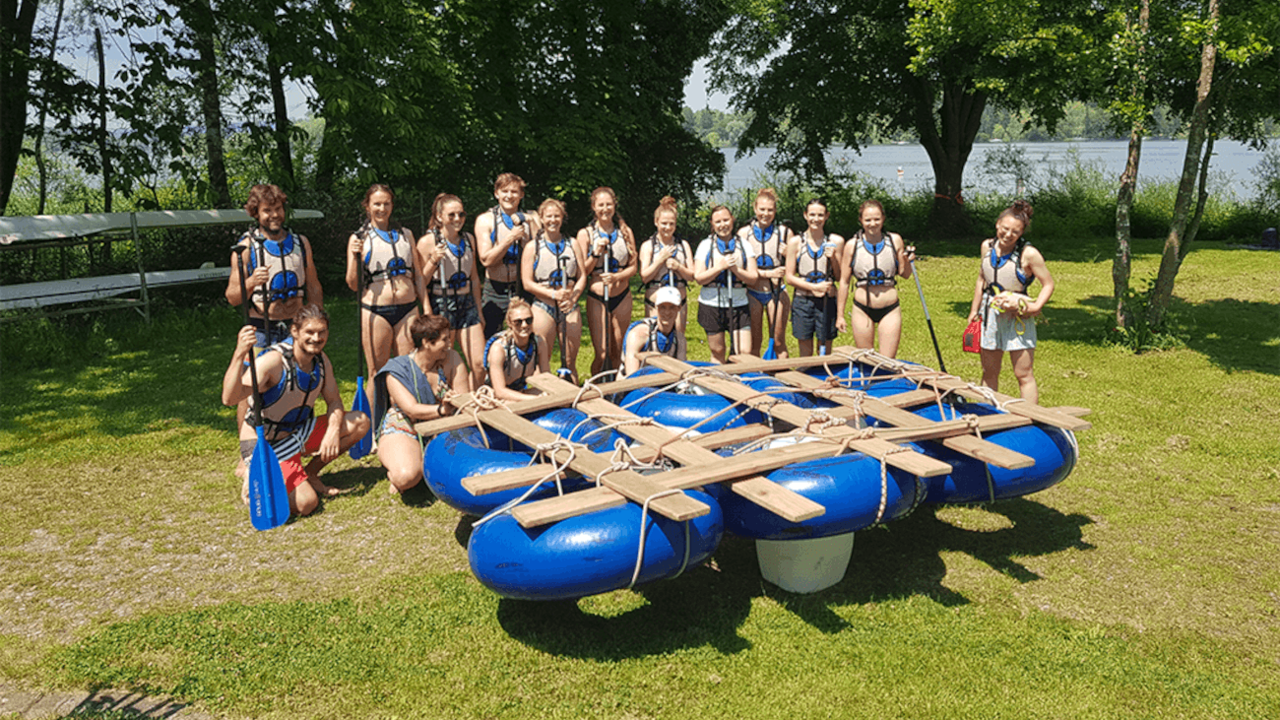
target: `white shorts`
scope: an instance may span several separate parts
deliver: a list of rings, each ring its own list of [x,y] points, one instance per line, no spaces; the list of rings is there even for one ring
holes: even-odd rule
[[[999,313],[993,309],[989,309],[984,320],[980,346],[985,350],[1013,351],[1035,348],[1037,339],[1035,317],[1019,318],[1012,312]]]

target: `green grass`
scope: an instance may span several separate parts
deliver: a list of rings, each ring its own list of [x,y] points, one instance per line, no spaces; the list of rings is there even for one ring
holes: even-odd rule
[[[1036,363],[1043,403],[1091,407],[1094,428],[1080,434],[1082,460],[1067,482],[1041,494],[984,507],[921,509],[905,520],[858,535],[848,576],[834,588],[808,597],[787,593],[761,580],[751,542],[727,538],[710,564],[673,581],[568,603],[537,604],[499,599],[470,577],[464,552],[469,523],[441,503],[392,499],[375,462],[337,461],[325,480],[354,492],[325,503],[319,513],[265,534],[252,531],[237,500],[231,412],[217,404],[217,389],[238,321],[228,307],[164,313],[149,329],[122,313],[79,320],[51,337],[49,324],[2,330],[0,443],[0,677],[40,687],[125,688],[169,695],[231,717],[603,717],[1239,718],[1280,716],[1280,377],[1280,255],[1198,246],[1183,266],[1172,318],[1184,347],[1136,356],[1104,342],[1110,287],[1109,241],[1099,238],[1042,245],[1059,289],[1047,312]],[[920,274],[950,372],[975,380],[979,362],[957,349],[977,265],[974,247],[959,243],[921,248]],[[900,356],[933,365],[935,355],[910,281],[902,286],[906,327]],[[330,350],[348,401],[354,388],[354,329],[337,322]],[[1155,272],[1159,244],[1138,242],[1135,279]],[[689,323],[691,355],[706,359],[701,329]],[[352,316],[351,301],[333,301],[335,317]]]

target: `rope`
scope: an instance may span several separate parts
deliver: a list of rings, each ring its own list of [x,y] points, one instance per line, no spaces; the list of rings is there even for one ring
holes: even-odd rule
[[[531,456],[529,466],[541,454],[551,459],[552,470],[533,484],[520,496],[499,506],[472,524],[473,529],[500,515],[509,514],[512,509],[526,500],[545,483],[554,479],[558,495],[564,495],[563,488],[560,481],[560,476],[570,465],[575,459],[578,445],[558,437],[555,441],[535,446],[535,454]],[[556,462],[554,451],[564,449],[568,451],[568,455],[563,462]]]
[[[502,401],[494,396],[492,387],[486,385],[478,388],[471,393],[471,399],[457,408],[458,412],[469,411],[474,423],[482,436],[486,449],[491,449],[491,445],[486,431],[478,416],[481,411],[488,410],[502,409],[510,412],[510,408]]]
[[[880,458],[881,474],[881,496],[873,526],[881,524],[887,503],[887,482],[888,478],[887,463],[887,458],[889,455],[903,452],[910,452],[909,448],[902,446],[895,446],[894,449],[886,451],[885,455]],[[917,476],[917,495],[919,495],[919,486],[920,480]]]
[[[642,513],[640,519],[640,534],[636,565],[630,582],[627,587],[629,589],[633,588],[638,578],[643,565],[645,544],[647,535],[647,519],[650,502],[657,499],[683,492],[679,489],[670,489],[653,494],[646,498],[642,506]],[[685,550],[682,565],[674,577],[678,577],[687,567],[689,556],[689,521],[684,521],[685,533]]]

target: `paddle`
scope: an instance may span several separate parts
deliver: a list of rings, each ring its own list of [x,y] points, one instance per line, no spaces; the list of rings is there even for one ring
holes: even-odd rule
[[[770,333],[766,349],[762,355],[762,359],[767,360],[774,360],[778,358],[775,348],[775,343],[776,325],[778,310],[778,290],[774,280],[770,277],[769,281],[770,289],[770,303],[772,308],[769,319],[770,325],[769,331]]]
[[[555,308],[557,316],[557,324],[560,337],[560,366],[557,372],[557,376],[568,381],[572,381],[573,373],[568,367],[566,358],[567,348],[567,313],[561,309],[557,302]],[[558,254],[557,259],[560,281],[560,289],[566,289],[567,281],[565,269],[566,259],[562,254]],[[562,243],[568,242],[562,236]]]
[[[925,300],[918,272],[915,267],[914,260],[910,262],[913,271],[913,275],[927,323],[939,362],[939,368],[943,373],[947,373],[930,315]]]
[[[251,523],[256,530],[262,531],[271,529],[285,523],[290,517],[289,499],[279,460],[274,450],[266,440],[261,422],[262,401],[256,369],[256,354],[252,349],[249,354],[249,362],[255,413],[256,442],[248,467],[248,475]],[[247,291],[246,277],[242,257],[237,253],[244,317],[248,325],[248,306],[251,301]],[[264,330],[270,327],[269,314],[270,292],[264,295]]]
[[[352,404],[352,412],[359,412],[372,419],[372,413],[370,409],[364,386],[364,361],[362,309],[365,266],[363,258],[360,258],[357,273],[357,363],[358,372],[356,389]],[[372,450],[372,426],[370,430],[349,449],[349,456],[354,460],[358,460],[370,454]]]
[[[726,313],[728,330],[728,351],[726,355],[726,360],[734,355],[734,333],[736,329],[733,325],[733,311],[732,307],[733,299],[733,274],[732,269],[726,270],[726,283],[728,298],[728,309]]]

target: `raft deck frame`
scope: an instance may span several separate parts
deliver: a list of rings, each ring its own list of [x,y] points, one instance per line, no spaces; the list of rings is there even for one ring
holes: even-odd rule
[[[856,451],[923,478],[949,473],[951,466],[898,443],[932,441],[965,455],[1002,468],[1024,468],[1033,464],[1032,458],[982,439],[983,433],[1040,423],[1072,431],[1089,429],[1088,409],[1075,407],[1048,408],[998,393],[926,367],[906,363],[866,350],[840,346],[827,356],[766,360],[739,354],[730,363],[700,368],[670,357],[652,353],[642,356],[646,364],[663,372],[579,388],[549,373],[534,375],[527,382],[546,394],[506,405],[476,392],[451,399],[459,414],[414,425],[422,437],[482,424],[539,451],[546,461],[523,468],[465,478],[462,485],[475,495],[531,486],[571,470],[597,482],[596,487],[515,506],[511,513],[522,527],[531,528],[629,502],[647,504],[652,511],[679,522],[709,513],[707,505],[676,491],[726,481],[733,492],[790,521],[798,523],[822,515],[826,508],[763,477],[764,473],[794,463]],[[656,388],[683,381],[765,414],[773,425],[782,424],[819,440],[725,458],[712,451],[717,448],[757,440],[776,431],[760,424],[714,432],[689,439],[611,403],[605,397],[638,389]],[[681,467],[646,475],[620,465],[614,458],[576,445],[571,451],[566,442],[522,416],[528,413],[571,406],[604,420],[635,442],[630,455],[641,463],[664,457]],[[900,376],[916,383],[919,389],[881,398],[820,380],[799,370],[825,366],[829,369],[862,364],[890,374],[866,377],[867,384]],[[964,416],[956,420],[932,421],[909,412],[909,407],[939,402],[952,395],[993,404],[1006,414]],[[805,393],[836,403],[836,408],[810,411],[775,397],[780,392]],[[737,379],[743,373],[765,373],[786,386],[778,391],[760,391]],[[847,424],[873,418],[892,427],[866,428]]]

